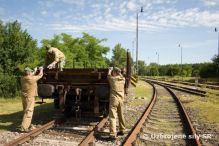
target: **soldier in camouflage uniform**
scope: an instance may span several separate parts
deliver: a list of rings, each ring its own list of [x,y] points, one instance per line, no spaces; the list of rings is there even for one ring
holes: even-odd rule
[[[47,49],[45,61],[45,65],[47,65],[49,66],[46,67],[50,69],[56,68],[59,68],[60,71],[62,71],[65,64],[65,56],[59,49],[52,47],[50,46],[52,45],[47,45],[46,48]],[[53,62],[48,65],[48,63],[49,60],[53,60],[51,61]]]
[[[20,128],[18,129],[21,131],[25,131],[25,132],[29,131],[30,126],[32,119],[34,108],[35,100],[35,96],[38,96],[37,91],[37,82],[41,77],[42,79],[43,73],[43,68],[40,68],[40,72],[39,75],[34,75],[32,70],[29,68],[25,68],[24,72],[24,76],[21,79],[21,85],[22,101],[23,109],[24,113],[22,123]]]
[[[114,69],[110,68],[109,69],[108,74],[108,78],[110,86],[110,95],[109,112],[110,130],[110,137],[114,139],[115,139],[117,135],[124,135],[125,129],[125,122],[123,114],[123,107],[124,95],[124,91],[125,79],[121,73],[121,70],[118,68],[114,67]],[[120,130],[117,134],[116,131],[116,115],[118,115],[119,123],[119,130]]]

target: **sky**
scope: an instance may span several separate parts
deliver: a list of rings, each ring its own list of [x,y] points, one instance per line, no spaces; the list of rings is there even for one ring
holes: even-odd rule
[[[22,28],[27,30],[33,38],[37,40],[40,47],[42,39],[49,39],[53,38],[54,34],[67,33],[77,37],[81,37],[82,32],[86,32],[100,39],[105,38],[108,40],[102,44],[112,49],[117,43],[121,43],[124,48],[129,49],[132,55],[136,56],[136,16],[138,12],[138,25],[139,29],[138,44],[139,60],[144,60],[146,64],[159,61],[159,64],[181,64],[181,48],[182,50],[182,63],[197,63],[210,62],[213,56],[218,53],[218,46],[219,32],[214,31],[215,27],[219,29],[219,0],[0,0],[0,20],[5,22],[18,20],[22,24]],[[106,57],[111,57],[113,52],[109,52]],[[143,6],[144,12],[139,11]]]

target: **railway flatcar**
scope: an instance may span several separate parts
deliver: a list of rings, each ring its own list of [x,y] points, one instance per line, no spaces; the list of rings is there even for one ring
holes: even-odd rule
[[[38,93],[41,98],[54,98],[54,107],[61,110],[68,116],[83,116],[90,115],[99,116],[108,114],[109,95],[110,89],[109,84],[107,78],[108,68],[71,68],[67,68],[60,71],[54,69],[50,70],[45,68],[43,77],[38,82]],[[123,90],[127,91],[130,79],[131,73],[130,53],[127,51],[126,68],[126,72],[124,75],[126,79],[126,84]]]

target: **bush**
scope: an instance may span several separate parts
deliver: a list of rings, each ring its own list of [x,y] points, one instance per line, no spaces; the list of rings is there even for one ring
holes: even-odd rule
[[[215,66],[212,64],[205,64],[201,67],[200,72],[200,77],[205,78],[212,77],[216,77],[216,73]]]
[[[13,98],[19,95],[20,88],[20,84],[19,82],[20,78],[19,77],[6,74],[0,73],[0,97],[11,98]]]

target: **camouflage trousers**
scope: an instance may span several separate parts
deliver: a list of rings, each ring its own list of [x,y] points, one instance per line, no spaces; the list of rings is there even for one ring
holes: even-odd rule
[[[65,60],[64,59],[60,61],[56,64],[58,65],[58,69],[61,71],[63,71],[63,69],[65,65]]]
[[[30,126],[32,119],[34,108],[35,102],[35,98],[33,97],[24,97],[23,95],[22,100],[23,109],[24,113],[22,123],[21,122],[21,127],[26,130],[28,130],[28,129]]]
[[[110,101],[109,110],[109,114],[110,130],[110,135],[116,137],[117,132],[116,131],[116,117],[118,114],[119,125],[119,129],[122,133],[123,132],[126,130],[125,125],[125,121],[123,113],[123,101],[119,101],[115,100],[114,101]]]
[[[56,63],[54,62],[49,65],[51,65],[53,66],[49,69],[54,69],[55,68],[60,70],[58,71],[63,71],[63,70],[65,64],[65,60],[64,59]]]

